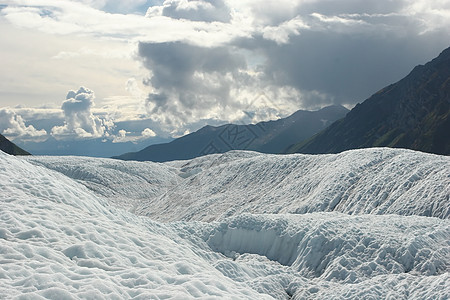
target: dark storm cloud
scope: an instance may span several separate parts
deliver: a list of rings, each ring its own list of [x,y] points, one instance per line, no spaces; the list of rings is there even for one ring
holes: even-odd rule
[[[189,88],[194,72],[198,71],[210,73],[212,72],[225,73],[236,70],[238,68],[245,67],[245,60],[240,56],[231,53],[230,49],[226,47],[208,48],[195,46],[180,42],[157,43],[156,44],[146,43],[139,43],[139,54],[143,59],[144,64],[153,74],[151,81],[154,88],[167,87],[178,87],[183,89]]]
[[[213,105],[225,104],[229,97],[229,81],[224,77],[231,76],[241,68],[246,68],[245,60],[241,55],[233,54],[230,49],[225,47],[209,48],[200,47],[179,42],[154,44],[139,43],[139,54],[145,66],[151,71],[152,75],[146,83],[157,91],[150,94],[147,100],[152,107],[152,112],[183,108],[188,115],[190,110],[205,109]]]
[[[436,56],[445,48],[449,46],[450,30],[442,26],[445,13],[433,15],[436,10],[424,2],[390,1],[370,1],[348,0],[339,1],[323,0],[305,2],[295,7],[285,17],[298,16],[307,25],[298,30],[297,34],[290,34],[289,39],[280,43],[275,39],[271,39],[263,32],[256,32],[251,39],[245,38],[233,41],[235,47],[246,49],[265,58],[264,62],[260,66],[264,76],[264,83],[270,83],[277,86],[292,86],[302,94],[299,103],[302,108],[311,108],[330,103],[353,105],[364,100],[380,89],[406,76],[416,65],[425,63]],[[280,29],[282,23],[288,20],[278,20]]]
[[[449,31],[438,27],[436,31],[428,20],[429,12],[420,8],[422,4],[403,1],[375,1],[345,0],[339,1],[324,0],[303,2],[282,2],[278,6],[249,3],[255,22],[265,24],[248,38],[237,39],[218,48],[206,48],[179,42],[156,44],[140,44],[139,53],[144,60],[145,65],[153,74],[148,83],[157,91],[148,97],[148,101],[154,104],[156,110],[170,107],[174,97],[190,111],[203,106],[211,106],[229,102],[230,85],[239,89],[246,86],[267,91],[267,87],[272,87],[274,97],[280,93],[274,89],[290,87],[298,92],[292,94],[298,107],[309,109],[335,103],[353,105],[362,101],[381,88],[402,78],[416,65],[432,58],[447,46],[445,41],[450,39]],[[222,1],[165,1],[163,11],[166,16],[209,22],[215,14],[203,15],[207,8],[229,13]],[[227,72],[234,74],[232,79],[239,82],[229,83],[224,80],[214,88],[210,88],[211,81],[199,81],[196,73],[207,74],[218,73],[222,75]],[[236,71],[243,68],[260,73],[256,78]],[[248,51],[244,58],[237,49],[244,49]]]
[[[401,37],[396,34],[388,34],[388,37],[370,36],[359,34],[337,34],[333,32],[313,32],[309,31],[291,39],[290,44],[277,45],[266,42],[262,49],[270,59],[265,67],[265,74],[279,85],[287,84],[304,91],[314,90],[330,95],[336,103],[354,104],[362,101],[381,88],[402,78],[416,65],[422,63],[438,55],[442,49],[441,34],[428,34],[412,39],[408,36]],[[303,103],[308,107],[308,103]]]
[[[200,1],[165,1],[162,15],[176,19],[185,19],[195,21],[214,22],[212,21],[224,22],[228,22],[231,20],[230,9],[226,6],[222,0],[204,0]]]
[[[334,0],[323,0],[321,1],[314,1],[302,3],[297,12],[305,15],[317,12],[326,15],[355,14],[385,14],[398,11],[405,7],[405,1],[400,0],[394,1],[372,1],[350,0],[342,0],[338,1]]]

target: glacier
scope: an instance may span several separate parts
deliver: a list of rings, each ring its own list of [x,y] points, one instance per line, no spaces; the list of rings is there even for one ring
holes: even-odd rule
[[[15,299],[359,299],[450,299],[450,229],[449,216],[450,176],[450,158],[403,149],[372,148],[327,155],[271,155],[245,151],[234,151],[187,160],[163,163],[123,161],[84,157],[16,157],[0,152],[0,298]]]
[[[213,221],[244,213],[303,213],[336,211],[348,214],[386,214],[417,215],[448,218],[450,213],[449,200],[450,190],[449,179],[450,161],[448,157],[402,149],[372,148],[325,155],[274,155],[245,151],[231,151],[224,154],[215,154],[190,160],[164,163],[115,161],[109,159],[72,157],[64,160],[58,157],[29,157],[28,162],[52,169],[78,181],[96,193],[107,197],[121,207],[159,221]]]

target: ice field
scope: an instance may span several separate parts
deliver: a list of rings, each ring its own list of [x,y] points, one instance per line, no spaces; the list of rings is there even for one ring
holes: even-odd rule
[[[216,154],[189,160],[164,163],[118,161],[107,159],[71,157],[29,157],[28,162],[52,169],[80,182],[99,195],[106,197],[109,202],[141,215],[150,216],[153,220],[167,221],[190,220],[210,221],[244,213],[290,213],[301,214],[309,212],[336,211],[348,214],[390,214],[431,216],[448,219],[450,212],[449,198],[450,192],[450,161],[448,157],[400,149],[373,148],[328,155],[273,155],[242,151],[233,151],[223,154]]]
[[[0,152],[0,298],[15,299],[282,299],[450,299],[450,224],[449,220],[450,192],[450,158],[407,150],[374,148],[329,155],[270,155],[239,151],[168,163],[130,162],[107,159],[79,157],[16,157]]]

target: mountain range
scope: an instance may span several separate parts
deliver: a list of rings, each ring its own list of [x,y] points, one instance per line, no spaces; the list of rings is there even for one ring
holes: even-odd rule
[[[424,65],[417,66],[403,79],[384,88],[362,103],[355,106],[343,119],[336,122],[315,136],[305,141],[300,141],[288,149],[287,153],[303,153],[307,154],[330,153],[336,153],[351,149],[374,147],[385,147],[406,148],[426,152],[445,155],[450,155],[450,48],[447,48],[436,58]]]
[[[0,134],[0,150],[4,151],[6,153],[13,155],[30,155],[30,153],[24,150],[13,143],[7,139],[7,138]]]
[[[437,57],[424,65],[417,66],[403,79],[380,90],[362,103],[355,106],[350,112],[342,106],[330,106],[314,112],[300,110],[288,117],[279,120],[247,125],[226,124],[218,127],[206,126],[195,132],[168,143],[151,145],[141,151],[128,153],[115,157],[124,160],[148,160],[158,162],[187,159],[214,153],[222,153],[232,150],[252,150],[264,153],[303,153],[307,154],[336,153],[352,149],[380,147],[404,148],[437,154],[450,155],[450,47]]]
[[[216,127],[212,126],[206,126],[197,131],[174,140],[168,143],[151,145],[138,152],[133,152],[114,157],[125,160],[152,161],[159,162],[188,159],[209,154],[218,153],[223,153],[232,150],[251,150],[266,153],[281,153],[289,146],[299,141],[310,137],[335,121],[344,117],[348,111],[345,107],[336,105],[326,107],[316,111],[308,111],[300,110],[285,118],[273,121],[261,122],[256,124],[244,125],[228,124]]]
[[[450,156],[450,48],[447,48],[436,58],[424,65],[417,66],[403,79],[382,89],[363,102],[355,106],[350,112],[344,107],[339,105],[329,106],[317,111],[298,111],[288,117],[277,120],[248,125],[228,124],[220,126],[206,126],[197,131],[167,143],[153,144],[139,151],[127,153],[113,157],[124,160],[152,161],[160,162],[189,159],[209,154],[226,152],[232,150],[251,150],[263,153],[301,153],[310,154],[337,153],[352,149],[376,147],[386,147],[403,148]],[[95,152],[97,142],[88,140],[82,143],[78,142],[65,145],[77,156],[77,149],[94,149],[90,156],[110,156],[115,154],[102,149],[101,153]],[[29,153],[0,135],[0,149],[7,153],[15,155],[29,155]],[[61,155],[65,150],[60,147],[53,147],[51,139],[44,143],[39,143],[33,153]],[[128,144],[123,149],[135,149],[139,146]]]

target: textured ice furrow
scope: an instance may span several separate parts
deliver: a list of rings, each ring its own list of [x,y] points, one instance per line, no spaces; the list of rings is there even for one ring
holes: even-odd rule
[[[450,279],[449,273],[433,276],[419,276],[402,273],[403,274],[384,275],[376,276],[372,278],[358,283],[346,284],[342,284],[339,282],[316,280],[317,281],[307,281],[299,280],[292,282],[289,287],[293,296],[291,299],[353,299],[357,300],[362,299],[373,300],[382,299],[395,300],[400,299],[404,300],[415,299],[448,299],[450,295],[450,288],[447,286]]]
[[[351,216],[335,213],[316,213],[303,215],[244,215],[227,219],[216,228],[207,239],[208,244],[215,250],[233,258],[238,253],[249,253],[261,255],[290,267],[303,276],[354,283],[379,275],[407,273],[430,276],[442,274],[449,271],[450,245],[450,229],[448,221],[434,218],[389,216]]]

